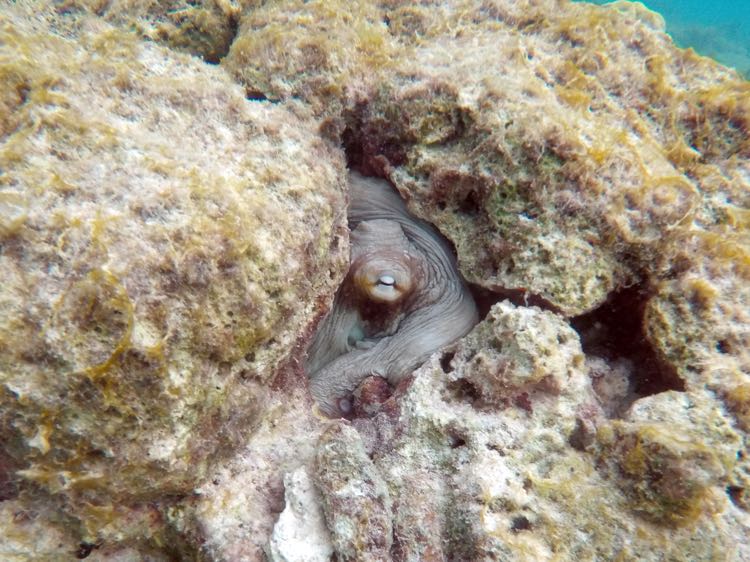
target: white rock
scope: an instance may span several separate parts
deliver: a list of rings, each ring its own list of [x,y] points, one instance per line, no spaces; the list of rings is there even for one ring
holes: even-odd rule
[[[269,546],[269,557],[272,562],[329,562],[333,553],[333,548],[322,510],[319,495],[306,469],[302,467],[293,472],[285,474],[284,479],[286,506],[274,527]]]

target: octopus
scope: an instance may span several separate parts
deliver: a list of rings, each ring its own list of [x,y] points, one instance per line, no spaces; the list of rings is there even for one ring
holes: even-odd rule
[[[395,387],[436,351],[467,334],[478,321],[477,309],[471,294],[458,271],[456,260],[449,245],[432,225],[411,215],[401,197],[387,182],[351,172],[348,217],[351,233],[350,266],[347,274],[336,294],[331,310],[323,320],[309,347],[306,365],[312,394],[323,414],[332,417],[346,416],[352,409],[352,392],[369,376],[379,376]]]

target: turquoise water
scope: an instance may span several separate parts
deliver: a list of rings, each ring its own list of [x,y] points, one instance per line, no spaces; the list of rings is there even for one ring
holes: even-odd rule
[[[750,79],[750,0],[645,0],[641,2],[650,9],[660,13],[665,19],[668,31],[680,47],[693,47],[700,54],[712,57],[728,66],[733,67]],[[610,2],[603,0],[590,0],[596,4],[605,4]]]

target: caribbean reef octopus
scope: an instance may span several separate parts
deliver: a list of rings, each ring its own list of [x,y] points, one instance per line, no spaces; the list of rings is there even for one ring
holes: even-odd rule
[[[350,201],[348,218],[351,237],[350,269],[334,299],[331,311],[323,321],[309,348],[307,366],[312,394],[322,412],[331,417],[347,415],[352,409],[351,394],[366,377],[374,375],[382,377],[392,385],[398,384],[435,351],[468,333],[478,320],[476,305],[458,271],[456,261],[448,244],[431,225],[410,215],[401,197],[387,182],[351,172],[350,177]]]

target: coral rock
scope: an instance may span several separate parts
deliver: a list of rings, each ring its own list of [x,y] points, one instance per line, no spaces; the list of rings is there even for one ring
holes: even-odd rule
[[[302,118],[285,109],[249,101],[221,69],[146,42],[93,18],[75,39],[57,34],[54,15],[25,16],[22,7],[5,7],[0,25],[3,91],[18,92],[2,131],[0,205],[17,210],[1,217],[0,244],[0,421],[4,453],[15,459],[20,477],[52,493],[66,495],[88,513],[105,513],[112,502],[142,501],[188,491],[202,478],[210,459],[243,439],[251,422],[264,411],[260,402],[279,366],[290,360],[296,344],[335,287],[346,260],[345,223],[333,209],[345,205],[342,160]],[[93,514],[88,529],[108,524]]]
[[[391,502],[387,487],[377,469],[365,452],[362,442],[356,430],[345,424],[339,423],[331,426],[319,439],[315,468],[315,482],[321,494],[327,525],[331,532],[334,546],[340,560],[351,561],[388,560],[392,541],[392,521]]]

